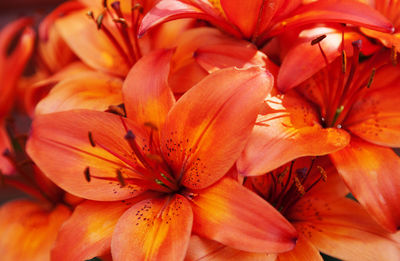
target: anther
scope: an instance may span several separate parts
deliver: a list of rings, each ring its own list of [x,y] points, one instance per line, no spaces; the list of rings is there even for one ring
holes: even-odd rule
[[[355,40],[357,41],[353,41],[352,44],[353,47],[358,49],[359,51],[361,49],[362,45],[362,40]]]
[[[103,0],[103,7],[106,8],[107,8],[107,0]]]
[[[321,166],[317,166],[317,168],[319,171],[321,175],[323,181],[326,182],[327,180],[327,174],[325,170]]]
[[[373,68],[370,76],[366,87],[368,88],[370,87],[372,83],[376,72],[376,68]]]
[[[89,11],[86,13],[88,17],[94,20],[94,16],[93,11]]]
[[[84,175],[87,182],[90,182],[91,181],[90,168],[88,167],[86,167],[84,171]]]
[[[118,169],[116,170],[117,178],[121,186],[124,187],[126,185],[125,180],[120,169]]]
[[[92,132],[89,131],[88,134],[88,138],[90,143],[92,147],[95,147],[96,145],[93,139]]]
[[[311,41],[311,45],[314,45],[319,43],[324,39],[326,38],[326,35],[322,35],[316,38]]]
[[[124,26],[128,26],[126,20],[123,18],[117,18],[112,20],[114,21],[114,22],[122,24]]]
[[[138,10],[139,13],[143,13],[144,10],[142,5],[138,3],[137,3],[132,7],[132,11]]]
[[[99,30],[101,29],[103,20],[104,18],[104,13],[102,13],[97,17],[96,22],[98,31]]]
[[[296,177],[294,177],[294,182],[297,189],[300,195],[303,196],[305,194],[305,190],[303,185],[301,184],[300,180]]]
[[[332,125],[333,127],[335,123],[340,115],[343,111],[344,110],[344,106],[342,105],[336,110],[332,123],[331,127]]]
[[[113,113],[114,114],[124,117],[126,117],[126,114],[125,109],[123,104],[119,104],[121,105],[110,105],[106,111],[105,112]]]
[[[156,125],[150,122],[145,122],[144,125],[145,126],[150,128],[155,131],[159,130],[158,129]]]
[[[135,136],[131,130],[128,130],[125,136],[125,139],[130,140],[135,139],[136,136]]]
[[[347,61],[347,56],[345,50],[342,50],[342,73],[344,74],[346,73]]]

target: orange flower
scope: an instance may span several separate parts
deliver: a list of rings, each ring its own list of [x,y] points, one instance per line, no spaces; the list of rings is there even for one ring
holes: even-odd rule
[[[343,260],[398,260],[400,256],[400,247],[393,235],[387,233],[375,223],[361,207],[358,203],[345,197],[347,190],[341,179],[327,157],[320,158],[301,158],[261,176],[246,178],[245,185],[276,207],[295,227],[300,234],[295,248],[291,251],[274,255],[251,253],[236,250],[211,241],[196,237],[192,238],[188,253],[187,260],[227,260],[227,258],[241,260],[258,260],[262,261],[273,260],[285,261],[294,260],[324,260],[318,251]]]
[[[320,22],[324,23],[331,22],[347,23],[383,31],[390,32],[394,29],[385,18],[373,9],[368,6],[357,1],[347,0],[324,0],[305,5],[301,5],[301,1],[285,1],[281,0],[271,1],[258,0],[254,1],[228,0],[218,0],[214,1],[200,0],[196,1],[168,0],[161,0],[144,18],[138,33],[142,35],[150,28],[170,20],[190,17],[195,18],[204,19],[219,27],[225,31],[235,36],[250,40],[257,45],[261,46],[271,37],[291,28],[302,26],[307,24]]]
[[[22,18],[9,24],[0,31],[0,112],[0,173],[7,174],[11,173],[13,169],[11,165],[2,155],[3,151],[10,149],[10,143],[7,136],[4,124],[5,119],[13,106],[16,99],[17,89],[17,82],[22,73],[29,58],[32,52],[34,43],[34,34],[33,30],[30,26],[32,22],[29,18]],[[13,44],[14,40],[18,40],[17,42]]]
[[[399,147],[399,112],[397,104],[399,75],[398,69],[390,64],[390,55],[380,53],[360,65],[358,59],[360,41],[354,42],[354,56],[349,60],[344,54],[297,88],[284,94],[277,94],[266,100],[265,107],[247,147],[238,163],[239,171],[246,175],[259,175],[295,158],[308,155],[322,155],[330,153],[330,157],[353,194],[366,209],[382,226],[391,231],[396,231],[400,225],[399,193],[400,179],[398,172],[400,168],[400,159],[389,147]]]
[[[240,70],[231,68],[211,74],[187,92],[176,103],[168,84],[169,64],[172,51],[156,51],[144,57],[133,67],[124,83],[123,91],[127,118],[108,113],[84,110],[63,112],[38,116],[34,121],[32,135],[28,144],[29,154],[48,177],[61,187],[74,194],[85,198],[104,202],[85,202],[64,227],[53,253],[55,259],[81,260],[104,254],[110,247],[114,260],[183,260],[192,231],[235,248],[261,252],[271,251],[275,252],[286,251],[293,247],[296,235],[292,227],[268,204],[233,180],[224,176],[239,156],[251,131],[262,101],[272,85],[271,75],[256,67]],[[70,247],[74,237],[74,247],[78,239],[80,248]],[[67,246],[70,250],[67,254],[64,250]]]

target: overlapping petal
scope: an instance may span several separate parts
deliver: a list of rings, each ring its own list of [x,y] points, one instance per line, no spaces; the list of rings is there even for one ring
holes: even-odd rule
[[[158,129],[162,126],[170,109],[176,101],[168,84],[168,78],[170,71],[170,62],[173,52],[174,51],[158,50],[160,51],[155,51],[141,59],[132,69],[124,82],[123,90],[125,105],[128,117],[136,122],[139,126],[150,123]]]
[[[125,212],[118,222],[113,235],[111,247],[113,259],[117,261],[122,260],[183,260],[189,244],[190,235],[192,229],[193,215],[191,207],[187,199],[180,195],[176,195],[169,197],[157,198],[145,200],[138,203]]]
[[[45,208],[37,203],[26,200],[18,200],[3,205],[0,209],[0,228],[2,235],[0,239],[0,249],[2,253],[2,260],[6,261],[23,260],[30,260],[37,261],[50,260],[50,251],[56,239],[59,228],[69,216],[70,212],[67,207],[60,205],[51,210]]]
[[[252,129],[257,113],[260,109],[262,101],[272,87],[272,80],[270,74],[257,67],[253,67],[243,70],[232,68],[219,71],[210,75],[188,91],[175,105],[170,112],[161,133],[161,144],[166,144],[160,147],[164,155],[177,177],[182,179],[182,184],[187,187],[198,189],[207,187],[222,177],[232,166],[239,155]],[[209,152],[214,152],[211,158]]]
[[[330,154],[331,159],[353,194],[377,222],[390,231],[396,231],[400,226],[400,209],[398,209],[400,196],[400,175],[398,175],[400,167],[400,158],[390,149],[371,144],[353,136],[350,144],[345,148],[337,152]]]
[[[265,201],[230,178],[224,178],[209,188],[199,191],[193,191],[194,195],[192,202],[194,217],[194,224],[193,231],[202,236],[215,240],[233,248],[246,251],[270,253],[282,252],[290,250],[294,247],[297,238],[296,232],[286,219],[275,209]]]
[[[47,96],[36,105],[35,114],[43,114],[76,109],[87,109],[105,111],[111,105],[117,105],[122,103],[122,80],[107,74],[96,72],[85,72],[61,81],[53,87]]]
[[[27,151],[30,156],[38,165],[44,173],[60,187],[73,194],[87,199],[100,200],[113,200],[126,199],[134,196],[144,191],[140,185],[130,184],[122,188],[117,178],[117,169],[125,176],[133,178],[138,175],[132,167],[137,164],[128,143],[124,138],[126,131],[124,123],[139,137],[144,137],[141,131],[136,129],[129,121],[111,113],[83,110],[70,111],[37,116],[32,127],[32,134],[27,146]],[[89,173],[92,177],[89,182],[85,172],[89,166]],[[91,140],[88,136],[91,131]]]
[[[261,175],[299,157],[306,156],[324,155],[339,150],[347,145],[350,139],[350,135],[343,130],[332,128],[328,128],[324,129],[319,122],[319,118],[314,108],[299,95],[293,91],[285,94],[276,94],[268,97],[264,103],[264,108],[258,117],[256,125],[250,138],[237,164],[239,173],[246,175]]]

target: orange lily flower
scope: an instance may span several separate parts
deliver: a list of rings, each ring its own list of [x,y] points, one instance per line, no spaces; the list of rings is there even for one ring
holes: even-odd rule
[[[111,252],[114,260],[184,260],[192,231],[235,248],[260,252],[278,252],[290,250],[295,243],[296,233],[287,221],[268,204],[233,180],[224,176],[238,158],[252,129],[262,101],[272,86],[271,75],[257,67],[240,70],[231,68],[209,75],[183,95],[177,102],[168,86],[169,64],[172,55],[172,51],[156,51],[144,57],[133,67],[124,83],[123,91],[127,118],[110,113],[84,110],[79,110],[40,115],[33,121],[32,134],[28,144],[28,152],[44,173],[58,185],[70,192],[84,198],[103,202],[87,203],[61,234],[52,256],[57,259],[84,259],[102,254],[111,245]],[[64,249],[72,237],[80,239],[80,248],[73,247],[66,255]],[[128,208],[122,200],[134,200]],[[102,203],[106,208],[97,206]]]
[[[258,0],[254,1],[247,1],[219,0],[215,1],[199,0],[188,1],[178,0],[161,0],[144,18],[139,31],[139,35],[143,35],[147,30],[157,25],[171,20],[190,17],[207,20],[223,30],[237,37],[250,40],[258,46],[262,46],[268,39],[284,31],[295,27],[322,22],[348,23],[351,24],[388,32],[393,32],[393,27],[385,18],[372,8],[357,1],[347,0],[323,0],[301,6],[301,1],[285,1],[281,0],[269,1]]]
[[[241,173],[247,175],[259,175],[295,158],[308,155],[324,155],[330,153],[330,157],[353,194],[379,224],[391,231],[396,231],[400,225],[399,193],[400,179],[398,172],[400,168],[400,159],[389,147],[399,147],[398,125],[399,111],[397,105],[398,80],[399,78],[398,69],[390,64],[390,55],[379,54],[359,65],[360,42],[354,42],[354,56],[347,61],[345,53],[293,91],[282,94],[278,93],[266,100],[265,107],[247,147],[238,163],[238,168]]]
[[[0,114],[0,174],[9,174],[13,172],[13,168],[9,162],[2,154],[5,150],[10,149],[10,143],[8,139],[4,125],[4,120],[13,106],[16,98],[17,88],[17,82],[22,73],[29,58],[32,52],[34,43],[34,31],[30,26],[32,22],[29,18],[22,18],[9,24],[0,31]],[[18,41],[14,47],[12,42],[17,39]]]
[[[1,233],[0,246],[2,253],[1,259],[6,261],[23,260],[38,260],[42,261],[50,260],[50,253],[61,225],[69,218],[72,200],[59,188],[47,178],[43,174],[37,167],[31,164],[32,163],[25,153],[24,146],[25,142],[20,140],[21,135],[18,135],[12,130],[10,134],[14,147],[12,151],[7,149],[4,153],[12,167],[15,170],[12,176],[0,174],[1,185],[18,189],[31,197],[31,200],[16,200],[6,203],[0,207],[0,229]],[[12,127],[7,126],[9,130]]]
[[[400,246],[394,235],[389,234],[376,224],[357,202],[345,197],[347,190],[336,170],[327,157],[320,158],[301,158],[268,173],[262,176],[248,177],[245,182],[246,186],[254,191],[276,207],[295,227],[300,234],[295,248],[291,251],[274,255],[252,253],[235,250],[215,242],[197,237],[192,238],[186,261],[203,260],[226,260],[230,259],[267,261],[272,260],[286,261],[293,260],[303,261],[316,260],[323,261],[319,251],[342,260],[398,260],[400,256]]]

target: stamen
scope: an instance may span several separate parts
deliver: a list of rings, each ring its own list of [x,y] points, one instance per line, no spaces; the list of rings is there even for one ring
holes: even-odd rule
[[[108,4],[107,6],[107,0],[103,0],[103,7],[106,8],[107,8]]]
[[[87,182],[90,182],[91,181],[90,168],[88,167],[86,167],[84,171],[84,175]]]
[[[312,40],[311,43],[312,46],[319,43],[324,39],[326,38],[326,35],[324,35],[326,34],[322,35]]]
[[[102,28],[102,24],[104,17],[104,13],[102,13],[97,17],[96,22],[98,31],[99,30]]]
[[[142,153],[139,148],[138,144],[136,143],[135,136],[131,130],[128,130],[126,136],[125,134],[125,138],[128,142],[131,148],[137,157],[140,162],[147,168],[151,170],[153,169],[144,157]]]
[[[373,68],[370,76],[366,87],[368,88],[370,87],[372,83],[376,72],[376,68]]]
[[[96,145],[93,139],[92,132],[89,131],[88,134],[88,138],[90,143],[92,147],[95,147]]]
[[[344,110],[344,106],[342,105],[338,108],[337,109],[334,116],[331,126],[334,126],[338,118],[343,111]]]
[[[124,105],[123,103],[119,105],[110,105],[106,111],[104,112],[107,112],[115,114],[119,116],[126,117],[126,114]]]
[[[126,184],[125,180],[120,169],[118,169],[116,170],[117,178],[121,186],[124,187]]]
[[[137,11],[141,14],[142,14],[144,10],[143,6],[139,3],[137,3],[132,7],[132,11],[138,10]]]
[[[347,62],[347,58],[345,50],[343,48],[342,53],[342,73],[345,74],[346,72]]]
[[[297,190],[302,197],[305,193],[306,192],[303,185],[301,184],[300,180],[296,177],[294,177],[294,182],[297,189]]]
[[[326,182],[327,180],[327,174],[325,170],[321,166],[317,166],[318,171],[319,170],[323,181]]]

